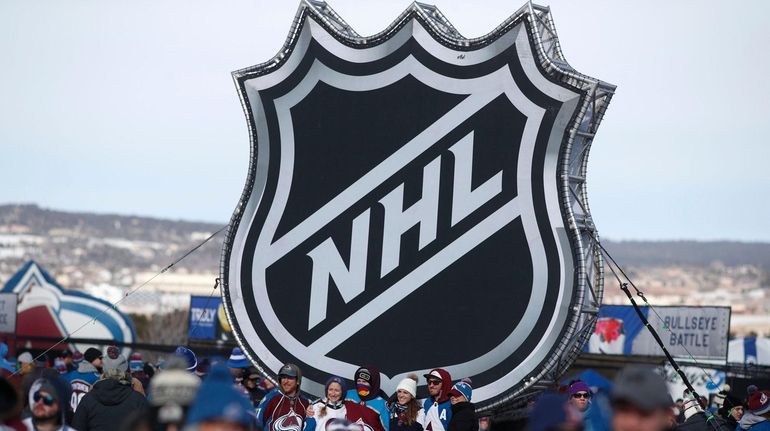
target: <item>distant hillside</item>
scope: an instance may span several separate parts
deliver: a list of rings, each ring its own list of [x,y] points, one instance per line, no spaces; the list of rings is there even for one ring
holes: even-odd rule
[[[638,266],[705,266],[719,262],[728,266],[751,265],[770,270],[770,243],[753,243],[722,241],[705,242],[695,241],[662,241],[658,242],[628,241],[617,242],[611,241],[603,241],[604,246],[621,265]]]
[[[66,229],[75,231],[83,235],[98,237],[122,237],[127,239],[143,241],[174,241],[181,237],[186,237],[195,232],[215,231],[221,227],[225,222],[220,225],[206,223],[122,215],[66,212],[41,208],[36,205],[28,205],[0,205],[0,227],[23,226],[26,233],[35,234],[46,234],[55,229]]]
[[[178,221],[132,216],[66,212],[44,209],[34,205],[0,205],[0,273],[7,274],[29,259],[35,259],[55,274],[66,268],[80,268],[84,271],[94,271],[104,269],[111,272],[157,270],[167,265],[223,226],[209,223]],[[217,272],[224,234],[220,234],[177,266],[192,272]]]
[[[0,269],[6,273],[30,258],[36,259],[56,272],[57,267],[72,266],[97,266],[108,270],[161,268],[223,226],[216,224],[133,216],[67,212],[45,209],[35,205],[0,205]],[[751,265],[770,270],[770,244],[764,243],[673,241],[652,242],[636,241],[616,242],[605,240],[604,245],[622,265],[631,267],[654,266],[707,266],[719,261],[728,266]],[[217,272],[223,238],[221,234],[183,262],[180,267],[193,271]]]

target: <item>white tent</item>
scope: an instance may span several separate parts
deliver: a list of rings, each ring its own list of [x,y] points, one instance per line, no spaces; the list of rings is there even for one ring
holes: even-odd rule
[[[728,363],[763,365],[770,365],[770,338],[758,337],[741,337],[729,341],[728,352]]]

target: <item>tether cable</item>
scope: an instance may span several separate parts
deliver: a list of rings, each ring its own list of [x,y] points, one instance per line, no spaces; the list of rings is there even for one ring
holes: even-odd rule
[[[57,346],[65,342],[89,324],[95,324],[99,317],[105,314],[111,309],[117,309],[117,305],[124,301],[129,296],[150,283],[158,277],[166,272],[187,257],[199,249],[217,235],[226,229],[228,225],[225,225],[201,242],[165,267],[160,271],[139,285],[125,293],[123,297],[117,301],[106,307],[97,314],[77,328],[74,331],[70,332],[57,342],[35,357],[33,362],[43,357]],[[17,375],[22,370],[20,368],[13,372],[10,377]]]

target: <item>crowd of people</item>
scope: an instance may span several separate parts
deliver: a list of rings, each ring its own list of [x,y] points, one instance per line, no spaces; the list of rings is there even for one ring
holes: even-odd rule
[[[239,348],[234,348],[228,358],[199,359],[191,349],[181,346],[157,366],[145,361],[137,351],[126,358],[117,347],[111,346],[102,351],[91,347],[84,352],[62,352],[52,359],[36,358],[29,352],[22,353],[13,361],[6,359],[8,347],[0,342],[0,367],[4,371],[0,383],[3,401],[0,407],[0,422],[4,430],[31,431],[147,431],[164,430],[241,431],[254,430],[277,431],[475,431],[488,429],[488,418],[478,422],[472,402],[472,384],[470,380],[454,382],[445,370],[436,369],[425,375],[431,397],[421,401],[417,397],[418,376],[410,375],[399,383],[397,391],[390,397],[380,389],[380,371],[374,366],[361,366],[352,377],[356,387],[348,389],[344,377],[332,375],[326,383],[324,397],[312,402],[301,395],[302,371],[295,364],[286,364],[277,371],[277,386],[260,374]]]
[[[534,431],[559,430],[579,430],[600,431],[607,430],[630,431],[659,431],[666,430],[689,431],[770,431],[770,392],[758,390],[754,385],[749,386],[746,394],[742,397],[730,392],[728,387],[718,393],[710,403],[707,399],[690,391],[685,391],[682,397],[674,401],[670,394],[665,379],[651,367],[630,366],[620,371],[609,393],[594,390],[581,380],[573,381],[554,391],[546,392],[535,401],[529,417],[530,429]]]
[[[148,363],[137,351],[126,358],[117,347],[111,346],[102,351],[91,347],[84,352],[62,352],[50,361],[25,351],[14,360],[7,359],[8,346],[0,342],[0,423],[1,431],[157,431],[252,431],[487,431],[490,427],[490,418],[477,416],[473,401],[473,382],[467,378],[455,381],[445,369],[437,368],[422,376],[429,396],[419,400],[417,390],[421,378],[412,373],[402,380],[393,394],[385,394],[380,386],[380,371],[373,365],[360,366],[353,376],[332,376],[325,382],[323,398],[311,401],[301,395],[302,371],[296,364],[285,364],[277,371],[276,386],[253,366],[238,347],[226,358],[199,359],[191,349],[182,346],[159,364]],[[715,397],[713,408],[703,399],[686,392],[677,402],[670,397],[665,380],[650,368],[629,367],[620,372],[611,391],[605,394],[578,380],[542,394],[528,406],[528,428],[533,431],[580,430],[656,431],[661,430],[770,431],[770,393],[752,386],[744,397],[723,390]],[[354,382],[354,387],[348,388],[346,381]]]

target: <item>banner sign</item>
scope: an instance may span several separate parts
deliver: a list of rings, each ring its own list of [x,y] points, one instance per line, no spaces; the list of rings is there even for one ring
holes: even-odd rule
[[[232,341],[232,334],[224,312],[222,300],[221,296],[191,296],[188,320],[188,339],[200,341]]]
[[[188,339],[193,340],[215,340],[218,323],[217,310],[221,302],[221,297],[191,296],[189,312]]]
[[[389,28],[369,38],[360,36],[323,2],[302,1],[287,43],[274,59],[234,73],[252,137],[251,161],[246,186],[229,226],[222,257],[223,295],[235,336],[249,358],[272,378],[284,362],[297,363],[303,370],[302,390],[321,397],[330,374],[352,379],[358,366],[371,363],[379,367],[382,389],[390,395],[409,373],[423,375],[442,366],[455,378],[472,377],[476,407],[487,408],[510,399],[507,393],[526,389],[573,358],[575,334],[587,318],[583,313],[587,284],[600,282],[597,265],[581,236],[590,229],[587,210],[572,188],[585,174],[569,169],[586,165],[586,137],[592,137],[615,87],[573,71],[557,51],[554,28],[537,30],[551,21],[547,9],[527,5],[484,38],[464,39],[435,7],[414,2]]]
[[[697,359],[726,360],[727,356],[730,319],[730,307],[656,306],[657,315],[648,307],[640,307],[643,313],[661,338],[667,349],[674,357],[687,357],[691,355]],[[603,305],[600,309],[596,327],[585,350],[591,353],[644,355],[651,356],[664,356],[663,352],[650,333],[643,325],[632,305]]]
[[[16,329],[17,303],[17,295],[13,293],[0,293],[0,333],[5,333],[10,334],[15,333]]]

